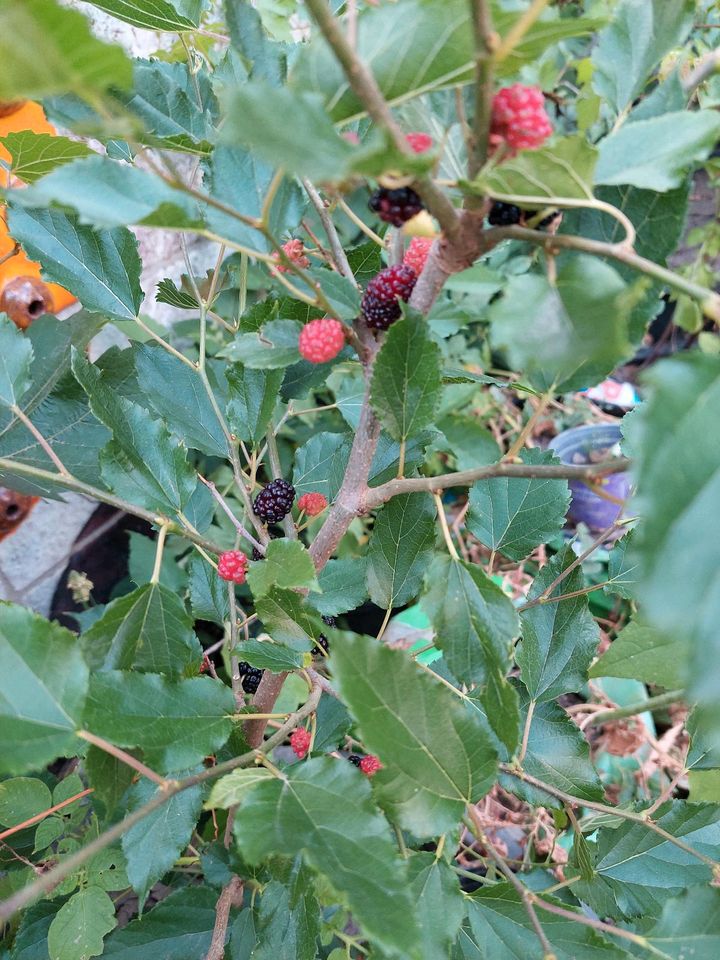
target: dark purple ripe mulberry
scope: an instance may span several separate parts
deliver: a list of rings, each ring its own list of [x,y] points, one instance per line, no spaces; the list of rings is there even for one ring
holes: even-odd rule
[[[381,220],[394,226],[399,227],[422,211],[424,207],[421,199],[414,189],[408,187],[393,189],[379,188],[371,196],[368,204],[371,211],[375,212]]]
[[[323,634],[318,635],[318,644],[311,651],[311,656],[316,657],[321,656],[321,647],[325,655],[329,654],[329,639]],[[328,616],[323,615],[322,619],[325,624],[331,627],[336,627],[336,617]]]
[[[495,201],[492,206],[488,215],[489,223],[494,226],[507,226],[514,225],[519,223],[523,214],[521,208],[515,205],[498,201]]]
[[[238,662],[238,671],[242,679],[242,686],[246,693],[253,694],[257,691],[264,672],[263,670],[255,668],[245,661]]]
[[[362,755],[350,754],[347,759],[351,763],[358,767],[359,767],[361,762],[363,758]]]
[[[276,523],[280,521],[291,511],[295,496],[295,488],[286,480],[279,478],[273,480],[256,496],[253,507],[255,514],[267,523]]]

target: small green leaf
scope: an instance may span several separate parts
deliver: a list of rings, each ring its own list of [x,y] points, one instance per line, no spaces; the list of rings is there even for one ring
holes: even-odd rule
[[[351,445],[351,439],[348,434],[334,433],[318,433],[296,450],[293,483],[298,497],[307,492],[318,492],[323,494],[331,504],[339,490],[343,480]]]
[[[366,584],[367,557],[346,557],[348,558],[331,559],[319,573],[319,585],[322,593],[310,595],[309,600],[312,606],[325,616],[336,616],[353,610],[360,606],[368,596]]]
[[[595,876],[593,863],[589,845],[581,830],[576,829],[574,833],[573,846],[573,855],[580,872],[581,879],[586,882],[591,882]]]
[[[315,268],[310,270],[309,274],[320,286],[333,311],[333,316],[340,320],[352,321],[360,314],[360,293],[355,283],[351,280],[337,272],[332,270]]]
[[[370,596],[374,603],[385,609],[403,605],[416,596],[421,587],[424,575],[431,560],[436,537],[436,510],[432,497],[424,492],[397,496],[389,501],[377,515],[371,538],[368,554],[367,583]]]
[[[273,320],[264,324],[258,333],[240,333],[231,344],[218,354],[232,360],[239,360],[247,367],[260,370],[269,370],[285,368],[299,361],[298,339],[301,328],[297,322],[292,320]]]
[[[27,184],[31,184],[56,168],[82,157],[90,156],[91,151],[84,143],[60,136],[43,133],[37,133],[31,130],[24,130],[7,134],[0,142],[12,156],[11,171],[13,175]]]
[[[433,836],[455,827],[466,803],[477,801],[490,787],[496,776],[496,755],[487,731],[477,713],[470,713],[449,689],[426,674],[403,652],[388,648],[366,637],[356,636],[333,646],[330,663],[344,700],[357,721],[363,744],[378,755],[387,768],[375,776],[377,794],[386,810],[406,828],[418,836]]]
[[[255,369],[236,363],[226,366],[225,375],[229,389],[226,413],[229,428],[238,439],[257,443],[263,438],[276,405],[284,374],[284,369]]]
[[[587,597],[582,595],[560,600],[554,599],[584,588],[583,570],[579,565],[557,585],[549,596],[550,602],[541,603],[521,613],[522,641],[516,658],[521,670],[521,676],[532,698],[538,701],[551,700],[563,693],[581,690],[586,683],[589,665],[596,651],[599,640],[598,627],[589,612]],[[575,559],[572,549],[567,547],[544,566],[536,578],[528,595],[529,601],[538,598]]]
[[[189,580],[190,604],[193,618],[199,620],[206,620],[221,625],[229,619],[229,604],[227,584],[219,578],[215,569],[199,555],[191,558],[189,566]]]
[[[210,945],[216,914],[217,891],[206,885],[194,885],[173,892],[140,918],[133,921],[110,936],[106,942],[103,957],[111,957],[115,960],[158,960],[159,955],[170,960],[195,960],[206,955]]]
[[[191,30],[199,25],[202,14],[208,5],[206,0],[154,0],[150,3],[146,0],[91,0],[93,6],[136,27],[154,30],[176,32]]]
[[[104,810],[105,818],[109,820],[116,809],[125,792],[132,782],[135,775],[133,769],[123,762],[94,746],[89,746],[83,765],[90,784],[94,789],[93,802],[97,811],[98,801],[102,805],[100,813]]]
[[[635,539],[632,531],[630,531],[618,539],[610,552],[608,560],[608,578],[610,582],[604,589],[606,593],[618,595],[626,599],[633,599],[638,577],[638,562],[631,554],[631,549]]]
[[[106,935],[116,927],[115,907],[107,892],[97,886],[87,886],[75,893],[60,909],[50,925],[48,932],[47,947],[50,960],[88,960],[103,953],[103,942]]]
[[[260,903],[257,928],[258,944],[253,953],[256,960],[317,960],[317,939],[320,932],[320,906],[315,896],[312,880],[312,873],[301,865],[288,885],[272,879],[265,887]]]
[[[521,151],[516,157],[505,160],[477,182],[478,188],[491,195],[521,195],[536,198],[538,206],[547,198],[593,199],[593,185],[594,170],[598,155],[596,148],[589,144],[584,136],[579,134],[554,141],[552,147]],[[533,206],[527,200],[524,205]]]
[[[605,653],[591,666],[589,677],[624,677],[639,680],[645,683],[656,684],[671,689],[681,687],[686,683],[688,651],[683,639],[675,634],[668,634],[634,619],[621,631]]]
[[[304,658],[302,653],[291,649],[281,644],[267,641],[255,640],[249,640],[238,644],[235,649],[236,655],[242,660],[259,669],[267,669],[277,673],[288,670],[295,670],[303,666]]]
[[[467,527],[483,544],[515,561],[523,560],[539,545],[547,542],[558,534],[563,525],[570,498],[567,481],[535,478],[498,478],[478,481],[471,487],[469,497],[470,507],[467,518]],[[551,452],[528,449],[523,452],[522,462],[535,465],[559,463]]]
[[[256,612],[275,642],[283,643],[300,652],[309,651],[313,645],[317,636],[322,632],[319,616],[308,605],[303,597],[290,590],[272,587],[267,593],[256,601]]]
[[[41,768],[59,756],[74,756],[77,742],[74,735],[83,709],[88,683],[88,669],[82,658],[76,637],[67,630],[19,606],[2,602],[0,606],[0,739],[4,743],[0,755],[0,773],[12,775]]]
[[[319,590],[315,567],[307,550],[301,542],[280,539],[269,542],[264,560],[254,563],[248,572],[247,581],[256,599],[268,594],[273,587],[286,588],[306,588],[312,590]]]
[[[237,769],[216,781],[213,785],[208,799],[205,804],[205,809],[227,809],[241,803],[247,795],[256,785],[273,777],[272,773],[265,767],[244,769]]]
[[[35,778],[22,777],[5,780],[0,785],[0,825],[7,827],[12,827],[17,825],[49,808],[52,804],[52,797],[49,789],[43,781]]]
[[[424,960],[437,960],[441,957],[450,957],[450,951],[465,916],[464,896],[460,889],[458,879],[451,866],[428,852],[413,852],[409,859],[410,887],[416,904],[420,925]]]
[[[9,407],[15,405],[20,398],[25,394],[30,384],[30,367],[33,355],[31,342],[26,339],[21,330],[6,317],[0,313],[0,405]]]
[[[179,289],[171,279],[165,278],[157,284],[156,302],[167,304],[182,309],[190,309],[197,310],[199,305],[194,295],[189,294],[183,290]]]
[[[440,397],[441,381],[440,348],[428,337],[428,324],[422,316],[413,311],[390,328],[375,360],[371,385],[371,403],[381,422],[394,439],[402,442],[432,424]]]

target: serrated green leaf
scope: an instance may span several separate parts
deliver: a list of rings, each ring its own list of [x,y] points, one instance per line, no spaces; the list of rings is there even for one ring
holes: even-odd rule
[[[508,159],[477,181],[477,187],[493,196],[503,195],[521,195],[536,198],[538,206],[547,198],[560,197],[585,200],[593,198],[594,170],[598,155],[596,148],[589,144],[584,136],[580,134],[554,141],[552,148],[521,151],[516,157]],[[531,201],[525,201],[524,205],[532,207]]]
[[[707,158],[720,134],[720,119],[714,111],[680,111],[624,125],[600,142],[595,178],[597,184],[629,184],[649,190],[663,192],[681,186],[691,165]]]
[[[333,316],[340,320],[352,321],[360,314],[360,293],[355,283],[338,272],[332,270],[315,268],[310,270],[309,274],[320,286],[333,311]]]
[[[264,889],[259,910],[257,925],[258,944],[253,954],[258,960],[315,960],[317,953],[317,939],[320,932],[320,905],[316,899],[310,872],[302,864],[289,885],[272,879]]]
[[[521,676],[532,698],[538,701],[551,700],[563,693],[582,689],[587,681],[587,672],[599,641],[598,627],[589,612],[587,596],[577,596],[557,601],[552,599],[584,588],[584,579],[581,567],[577,567],[560,582],[549,595],[551,602],[539,604],[521,614],[522,642],[516,658],[521,670]],[[572,549],[567,547],[544,566],[536,578],[528,595],[529,601],[538,598],[575,559]]]
[[[425,493],[412,493],[398,496],[390,500],[377,515],[370,541],[368,553],[367,580],[368,591],[373,602],[384,609],[403,605],[415,597],[420,590],[424,575],[430,563],[436,536],[436,510],[432,497]]]
[[[136,590],[110,603],[105,609],[102,615],[82,637],[82,647],[87,663],[93,671],[134,669],[144,672],[165,674],[171,677],[179,677],[202,659],[202,649],[192,629],[192,623],[181,600],[176,593],[159,583],[147,583]]]
[[[609,584],[603,589],[606,593],[618,595],[626,599],[633,599],[638,576],[638,567],[637,562],[631,554],[634,541],[633,531],[632,530],[617,540],[610,552],[608,560],[608,576]]]
[[[56,168],[82,157],[90,156],[91,151],[84,143],[45,133],[36,133],[30,129],[10,133],[0,139],[1,143],[11,155],[11,173],[26,184],[31,184]]]
[[[91,885],[80,889],[59,910],[49,927],[47,944],[50,960],[88,960],[103,953],[103,942],[105,937],[117,924],[113,902],[107,893],[99,887]]]
[[[386,810],[406,828],[418,836],[434,836],[455,826],[467,802],[475,802],[489,789],[496,776],[496,755],[484,725],[477,714],[470,714],[449,689],[427,675],[403,652],[388,648],[366,637],[356,636],[332,647],[331,666],[345,702],[356,719],[364,745],[379,756],[386,768],[375,775],[376,792]]]
[[[92,5],[115,17],[131,24],[136,27],[162,31],[180,32],[186,30],[191,30],[199,25],[201,16],[207,5],[207,0],[144,0],[91,0]]]
[[[417,914],[420,921],[422,941],[422,955],[425,960],[437,960],[441,957],[447,957],[465,916],[464,896],[460,889],[457,875],[447,863],[426,852],[413,852],[409,859],[410,888],[417,905]]]
[[[586,882],[591,882],[595,875],[593,862],[588,843],[581,830],[575,830],[573,842],[573,856],[580,872],[581,879]]]
[[[301,542],[281,539],[269,542],[264,560],[252,564],[247,576],[247,581],[256,599],[267,595],[273,587],[284,588],[305,588],[313,590],[319,590],[315,567],[307,550]]]
[[[241,440],[257,443],[263,438],[276,405],[284,374],[284,369],[256,369],[236,363],[226,367],[225,372],[229,390],[226,410],[228,425],[233,434]]]
[[[30,385],[30,367],[32,360],[32,345],[24,336],[21,330],[4,315],[0,313],[0,405],[9,407],[15,405],[22,397]]]
[[[106,942],[103,956],[119,960],[157,960],[160,955],[166,960],[195,960],[206,955],[210,945],[216,914],[217,892],[208,886],[199,885],[176,890],[139,919],[134,920],[110,936]]]
[[[60,903],[41,900],[31,906],[23,912],[14,940],[11,956],[13,960],[47,960],[48,956],[47,947],[47,932],[54,917],[60,908]]]
[[[688,653],[687,646],[679,636],[665,633],[634,619],[618,635],[607,650],[591,667],[589,677],[624,677],[639,680],[645,683],[656,684],[671,689],[682,687],[686,683]]]
[[[510,279],[503,297],[490,306],[491,335],[494,348],[504,350],[513,369],[522,369],[534,387],[547,391],[554,382],[559,392],[583,388],[601,381],[628,353],[627,324],[629,304],[624,304],[626,287],[618,273],[610,265],[581,254],[566,260],[558,272],[556,286],[538,274],[525,274]],[[526,310],[529,303],[533,303],[533,311]]]
[[[299,361],[298,340],[301,326],[293,320],[273,320],[264,324],[260,332],[256,333],[239,334],[232,343],[218,354],[232,360],[240,360],[247,368],[267,370],[284,368]]]
[[[267,669],[277,673],[288,670],[295,670],[304,665],[304,654],[291,649],[281,644],[267,641],[255,640],[249,640],[238,644],[235,649],[236,655],[242,660],[259,669]]]
[[[96,810],[98,800],[104,810],[106,820],[112,816],[125,792],[132,782],[135,775],[131,767],[109,754],[92,745],[88,749],[83,765],[84,770],[94,791],[93,799]]]
[[[256,785],[272,778],[273,774],[265,767],[244,769],[237,769],[216,781],[213,785],[208,799],[205,804],[206,810],[215,808],[226,809],[241,803],[246,796]]]
[[[97,233],[89,226],[80,224],[76,217],[56,210],[29,210],[12,204],[7,212],[11,235],[22,245],[29,258],[41,262],[44,277],[67,288],[81,301],[86,310],[103,314],[110,319],[127,320],[136,318],[144,296],[139,282],[141,265],[137,250],[137,240],[130,231],[123,227]]]
[[[131,91],[117,95],[130,113],[139,119],[150,138],[150,142],[161,138],[168,147],[190,153],[205,154],[211,145],[206,141],[214,139],[214,122],[217,118],[218,108],[209,77],[204,70],[190,73],[187,63],[137,59],[133,64],[133,83]]]
[[[13,775],[42,767],[59,756],[73,756],[77,742],[74,736],[84,705],[88,681],[88,670],[82,658],[76,637],[67,630],[17,605],[1,602],[0,607],[0,738],[4,745],[0,755],[0,773]]]
[[[51,0],[5,0],[0,11],[0,62],[4,64],[0,84],[0,99],[7,101],[26,98],[35,99],[71,91],[81,96],[89,93],[106,91],[111,86],[126,88],[131,84],[131,62],[119,45],[103,43],[92,34],[86,17]]]
[[[0,825],[7,827],[12,827],[17,825],[49,808],[52,804],[52,798],[49,788],[41,779],[26,777],[18,777],[6,780],[0,784]]]
[[[198,785],[178,793],[124,833],[122,839],[122,848],[127,861],[127,871],[128,879],[139,898],[141,909],[151,887],[170,869],[189,843],[202,808],[202,786]],[[146,779],[142,779],[129,790],[128,814],[154,799],[162,789]]]
[[[390,328],[375,360],[371,385],[371,402],[379,419],[393,438],[402,442],[432,424],[440,397],[441,381],[440,348],[429,338],[427,323],[423,317],[413,311]]]
[[[232,725],[231,716],[236,709],[231,690],[221,683],[206,677],[170,681],[158,675],[129,673],[120,671],[108,671],[92,675],[83,721],[88,730],[122,747],[141,747],[150,763],[157,763],[166,771],[177,771],[193,765],[222,746],[229,736]]]
[[[460,416],[452,414],[439,421],[438,426],[448,443],[438,442],[435,446],[454,457],[457,470],[473,469],[478,466],[488,465],[499,462],[502,454],[497,442],[490,431],[476,416]]]
[[[348,558],[331,559],[320,572],[318,577],[321,594],[310,594],[309,603],[324,616],[336,616],[353,610],[360,606],[368,596],[366,584],[367,557],[346,557]]]
[[[515,561],[523,560],[539,545],[547,542],[558,534],[563,525],[570,499],[567,481],[535,478],[498,478],[478,481],[471,487],[469,497],[470,507],[467,517],[467,527],[483,544]],[[529,449],[523,452],[522,459],[524,463],[538,465],[558,462],[551,452]]]
[[[221,625],[229,619],[229,603],[227,587],[226,583],[219,578],[215,569],[200,556],[195,556],[190,559],[189,570],[189,586],[191,611],[194,619],[210,621]]]
[[[275,853],[291,856],[300,853],[309,865],[325,875],[335,888],[346,895],[354,916],[369,937],[393,956],[418,958],[418,934],[412,902],[406,884],[406,867],[397,855],[388,824],[372,803],[369,782],[348,763],[330,758],[315,758],[287,769],[284,780],[272,779],[257,786],[243,799],[242,816],[235,819],[235,836],[243,857],[251,863],[257,863]],[[358,869],[357,853],[362,850],[362,869]]]
[[[294,650],[302,652],[309,651],[313,645],[317,636],[322,632],[319,616],[307,604],[302,596],[290,590],[273,587],[256,601],[256,612],[271,636],[277,642],[286,644]]]
[[[691,957],[695,960],[715,960],[720,950],[720,891],[709,888],[687,890],[664,905],[662,915],[653,925],[643,924],[643,933],[654,948],[673,960],[686,960]]]
[[[351,439],[347,434],[333,433],[318,433],[296,450],[293,483],[298,497],[307,492],[318,492],[324,494],[330,504],[334,501],[342,483],[351,447]]]
[[[165,278],[158,283],[156,295],[156,302],[163,303],[182,309],[198,309],[198,302],[194,296],[178,288],[174,282],[169,278]]]

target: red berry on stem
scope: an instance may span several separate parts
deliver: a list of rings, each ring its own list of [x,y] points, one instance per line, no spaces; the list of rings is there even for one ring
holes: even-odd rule
[[[407,142],[415,153],[424,153],[433,147],[433,139],[429,134],[422,132],[411,132],[406,135],[406,140]]]
[[[328,502],[326,498],[323,494],[316,492],[309,492],[301,496],[298,500],[298,508],[303,511],[309,516],[313,517],[322,513],[328,507]]]
[[[338,320],[331,318],[313,319],[302,328],[299,338],[299,352],[303,358],[313,363],[323,363],[334,359],[340,352],[345,344],[345,335],[343,326]]]
[[[381,270],[368,284],[361,306],[367,325],[372,328],[385,330],[402,315],[398,300],[408,301],[417,280],[417,275],[412,268],[404,264],[398,264]]]
[[[414,270],[417,275],[421,273],[425,265],[434,239],[430,237],[412,237],[411,242],[404,256],[403,263],[407,266]]]
[[[377,772],[383,768],[383,765],[377,756],[373,755],[366,755],[360,760],[359,765],[360,770],[368,777],[372,777]]]
[[[249,563],[247,556],[240,551],[233,550],[222,553],[219,557],[218,562],[218,574],[221,579],[238,584],[244,583],[248,569]]]
[[[293,239],[282,244],[282,249],[289,260],[301,268],[306,268],[310,266],[310,262],[304,252],[304,245],[302,239]],[[277,269],[281,272],[289,272],[290,268],[281,262],[279,253],[275,251],[273,256],[277,263]]]
[[[544,98],[541,89],[517,83],[498,91],[493,100],[490,136],[491,142],[495,147],[505,143],[513,154],[520,150],[539,148],[552,133],[553,128],[544,108]]]
[[[311,742],[311,736],[309,732],[303,728],[297,728],[290,734],[290,744],[294,752],[299,759],[303,759],[307,755]]]

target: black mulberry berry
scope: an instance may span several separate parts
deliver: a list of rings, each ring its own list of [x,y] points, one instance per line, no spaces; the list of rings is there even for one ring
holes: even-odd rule
[[[266,522],[273,523],[279,522],[291,511],[295,495],[295,488],[286,480],[279,478],[273,480],[256,496],[253,508],[256,515]]]
[[[380,219],[398,228],[422,211],[424,207],[421,199],[414,189],[407,187],[403,187],[396,189],[379,188],[371,196],[369,202],[369,208],[378,215]]]

